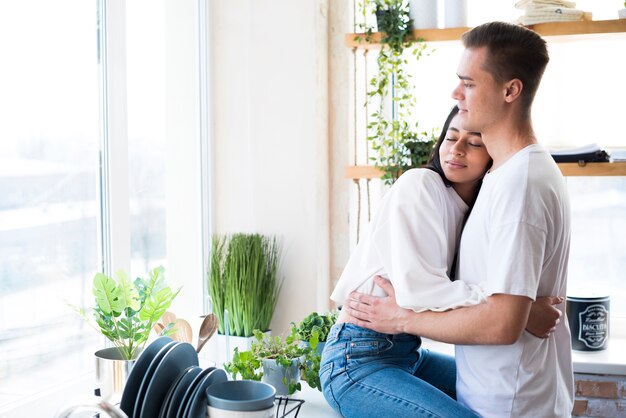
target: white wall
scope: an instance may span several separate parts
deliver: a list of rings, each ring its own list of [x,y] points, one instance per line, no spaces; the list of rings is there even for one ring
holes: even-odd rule
[[[283,259],[282,272],[285,282],[271,328],[279,333],[286,331],[290,322],[300,320],[312,310],[327,309],[328,279],[328,223],[329,201],[328,159],[327,0],[213,0],[211,4],[212,72],[213,94],[212,98],[213,194],[213,229],[214,233],[254,232],[279,235],[283,245]]]

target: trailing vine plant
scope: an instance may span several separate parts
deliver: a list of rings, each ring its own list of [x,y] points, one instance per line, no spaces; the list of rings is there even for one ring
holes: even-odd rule
[[[411,82],[412,75],[407,70],[409,53],[418,61],[426,52],[426,45],[423,39],[415,39],[411,32],[412,22],[409,17],[407,0],[364,0],[360,5],[363,18],[372,14],[376,14],[378,31],[381,35],[381,48],[377,58],[378,72],[370,79],[367,98],[369,104],[378,104],[370,115],[367,139],[374,153],[370,159],[383,173],[382,180],[387,184],[392,184],[401,173],[413,167],[419,167],[426,163],[436,141],[434,132],[418,132],[418,122],[412,121],[411,117],[416,101]],[[365,41],[370,43],[375,29],[363,23],[358,26],[365,34]]]

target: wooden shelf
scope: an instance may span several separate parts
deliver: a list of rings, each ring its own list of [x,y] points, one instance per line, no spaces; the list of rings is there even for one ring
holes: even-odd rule
[[[577,163],[559,163],[558,165],[561,171],[564,176],[626,176],[626,162],[614,162],[612,163],[588,163],[584,165],[580,165]],[[367,179],[380,178],[382,174],[381,170],[373,166],[363,165],[365,166],[349,166],[344,169],[344,177],[348,179]]]
[[[626,32],[626,19],[620,19],[616,20],[601,20],[597,21],[589,20],[585,20],[573,22],[555,22],[543,23],[526,26],[543,36],[579,35],[592,34],[621,33]],[[412,34],[415,39],[422,39],[428,42],[443,41],[452,41],[459,40],[462,34],[471,28],[466,27],[461,28],[435,29],[413,30]],[[381,33],[373,33],[369,42],[365,38],[365,34],[361,33],[351,33],[345,35],[344,41],[347,46],[354,48],[371,49],[380,48]]]

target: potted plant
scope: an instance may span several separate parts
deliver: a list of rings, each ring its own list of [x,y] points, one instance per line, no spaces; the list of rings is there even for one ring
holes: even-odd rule
[[[143,349],[150,335],[152,329],[180,291],[180,288],[174,292],[166,283],[163,266],[151,270],[147,278],[136,278],[133,282],[124,271],[117,271],[117,280],[102,273],[96,273],[93,280],[93,293],[95,302],[92,319],[83,308],[73,307],[87,322],[106,337],[114,346],[96,351],[96,377],[98,389],[103,397],[121,394],[133,364]]]
[[[626,2],[625,0],[623,4],[624,8],[618,10],[618,13],[619,19],[626,19]]]
[[[307,354],[311,352],[311,348],[300,345],[297,333],[292,329],[291,334],[284,339],[279,336],[271,336],[263,333],[258,330],[254,330],[254,340],[251,345],[250,350],[242,351],[235,349],[232,361],[224,363],[224,368],[235,379],[239,376],[245,380],[261,380],[275,387],[277,395],[290,395],[301,389],[300,377],[301,371],[305,366]]]
[[[99,272],[95,274],[93,281],[93,292],[95,303],[93,314],[94,321],[90,319],[84,309],[74,307],[84,319],[113,343],[121,358],[125,360],[131,360],[137,358],[149,338],[152,329],[180,291],[180,287],[175,293],[166,283],[163,266],[159,266],[150,271],[147,278],[136,278],[133,282],[124,271],[117,271],[117,280]]]
[[[293,322],[292,325],[299,336],[301,341],[309,345],[316,344],[316,352],[321,355],[325,343],[330,329],[336,321],[337,317],[336,313],[331,312],[324,314],[320,314],[316,312],[312,312],[303,319],[297,326]]]
[[[257,234],[238,233],[224,236],[214,235],[212,239],[211,262],[208,280],[208,288],[212,306],[212,312],[218,317],[218,334],[227,337],[217,338],[218,351],[215,355],[219,360],[226,361],[232,359],[232,351],[230,347],[239,347],[239,351],[248,350],[252,341],[253,330],[269,331],[270,324],[276,305],[282,282],[278,275],[280,248],[276,237]]]
[[[374,11],[377,17],[378,30],[381,34],[380,49],[377,58],[378,72],[370,78],[366,101],[376,109],[370,115],[367,138],[375,155],[369,158],[375,165],[383,171],[382,180],[387,184],[393,183],[404,170],[420,166],[427,160],[436,141],[434,133],[418,132],[418,123],[412,120],[412,111],[416,100],[412,90],[411,76],[407,69],[408,64],[407,51],[419,60],[427,49],[422,39],[413,38],[407,2],[402,0],[370,0],[363,3],[362,14],[366,15]],[[373,28],[361,24],[365,32],[365,41],[369,40],[373,34]],[[418,165],[414,165],[414,161],[422,162]]]
[[[319,371],[321,360],[321,354],[331,328],[335,324],[338,314],[331,312],[321,315],[316,312],[312,312],[301,321],[297,326],[292,322],[292,334],[297,334],[302,346],[307,349],[305,353],[303,365],[301,368],[301,378],[312,388],[316,388],[321,391],[321,385],[319,375]]]

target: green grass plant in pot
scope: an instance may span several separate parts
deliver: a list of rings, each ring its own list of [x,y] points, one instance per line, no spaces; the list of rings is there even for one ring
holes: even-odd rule
[[[305,367],[306,359],[311,349],[300,344],[298,335],[293,328],[291,334],[284,338],[277,336],[271,336],[254,329],[254,340],[249,351],[240,351],[235,349],[232,361],[224,363],[224,369],[232,375],[233,380],[239,376],[245,380],[261,380],[275,387],[277,395],[290,395],[301,389],[301,372]]]
[[[208,281],[209,294],[212,302],[212,311],[219,319],[218,332],[224,335],[226,330],[224,311],[228,310],[228,328],[230,336],[251,337],[254,330],[268,331],[278,298],[282,282],[278,275],[280,248],[276,237],[257,234],[238,234],[220,236],[216,235],[212,237],[211,263]]]

